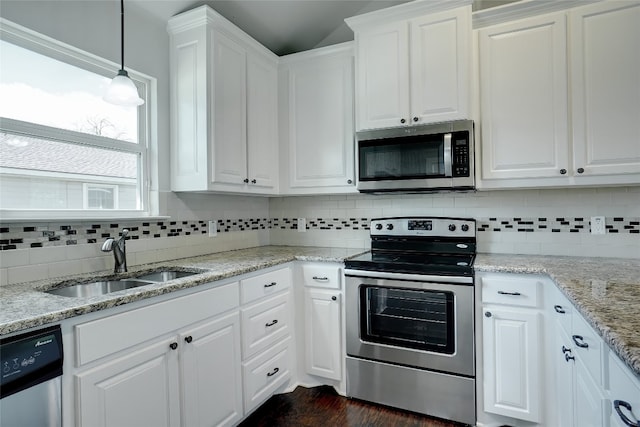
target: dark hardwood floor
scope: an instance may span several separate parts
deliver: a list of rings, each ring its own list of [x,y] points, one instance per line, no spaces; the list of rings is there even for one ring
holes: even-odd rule
[[[277,395],[272,397],[241,424],[240,427],[336,427],[340,426],[358,427],[455,427],[459,424],[387,407],[372,404],[357,400],[348,399],[337,394],[333,388],[325,386],[310,388],[298,387],[291,393]]]

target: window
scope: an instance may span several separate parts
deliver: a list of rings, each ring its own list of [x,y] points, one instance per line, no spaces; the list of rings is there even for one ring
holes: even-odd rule
[[[119,67],[111,63],[3,20],[0,29],[0,143],[0,210],[3,218],[94,217],[107,217],[119,215],[143,216],[150,214],[148,188],[149,177],[148,102],[137,108],[114,106],[102,100],[103,93]],[[152,79],[128,70],[142,97],[147,100]]]

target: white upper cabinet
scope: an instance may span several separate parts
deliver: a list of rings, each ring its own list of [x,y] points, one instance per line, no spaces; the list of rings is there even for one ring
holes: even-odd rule
[[[277,57],[209,7],[203,6],[174,17],[169,21],[171,65],[171,150],[172,191],[219,191],[253,194],[276,194],[278,190],[277,89]]]
[[[281,137],[282,193],[288,194],[355,193],[354,160],[353,93],[353,47],[351,42],[282,57],[280,68]]]
[[[608,1],[543,15],[530,16],[527,2],[515,3],[497,11],[483,11],[475,16],[475,24],[485,26],[478,30],[479,64],[480,126],[481,140],[478,151],[481,155],[478,188],[491,188],[636,184],[640,183],[640,28],[640,1],[624,2]],[[559,8],[564,6],[558,3],[530,9],[539,14],[544,7]],[[493,20],[499,23],[486,27]]]
[[[468,118],[470,101],[469,93],[471,28],[471,7],[463,5],[471,2],[415,2],[347,19],[347,23],[355,31],[356,51],[356,126],[358,130],[393,127]],[[464,6],[444,10],[459,5]]]
[[[606,2],[579,8],[569,12],[572,46],[570,57],[574,158],[573,170],[582,171],[578,178],[601,175],[640,174],[640,2]],[[640,182],[636,176],[635,183]]]

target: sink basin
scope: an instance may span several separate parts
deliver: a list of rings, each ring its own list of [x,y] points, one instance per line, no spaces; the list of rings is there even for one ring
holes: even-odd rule
[[[164,282],[172,280],[186,277],[194,275],[199,273],[180,271],[173,271],[170,270],[166,271],[160,271],[146,274],[136,277],[137,280],[141,280],[153,282]]]
[[[73,285],[66,287],[48,290],[45,292],[57,295],[71,297],[89,297],[98,296],[110,293],[133,288],[148,285],[154,283],[154,282],[135,279],[127,279],[123,280],[116,280],[100,281],[82,284]]]

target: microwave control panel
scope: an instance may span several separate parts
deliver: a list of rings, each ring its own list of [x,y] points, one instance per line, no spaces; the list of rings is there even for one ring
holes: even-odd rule
[[[468,132],[460,132],[458,133],[454,133],[452,147],[452,173],[453,177],[469,177],[470,173],[469,149]]]

